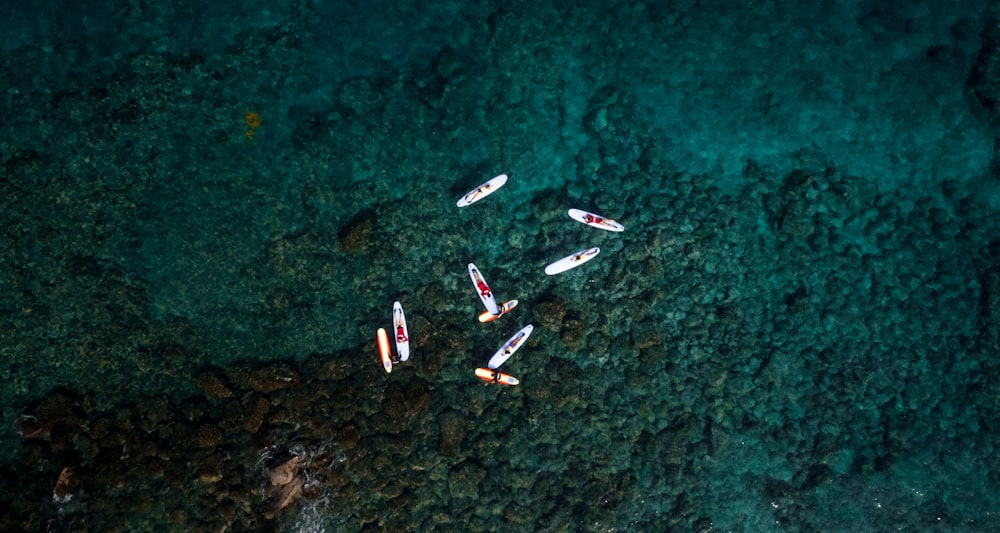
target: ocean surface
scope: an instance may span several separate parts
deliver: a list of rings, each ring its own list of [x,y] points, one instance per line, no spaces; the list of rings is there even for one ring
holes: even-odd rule
[[[0,374],[0,531],[399,531],[990,532],[1000,528],[1000,9],[986,0],[747,2],[682,0],[638,2],[281,1],[6,1],[0,29],[0,199]],[[387,374],[379,361],[375,330],[390,329],[395,300],[405,308],[412,356]],[[517,387],[483,383],[474,374],[511,335],[529,323],[534,333],[500,370],[521,380]],[[466,265],[476,263],[499,301],[518,299],[515,310],[487,324]],[[545,275],[547,263],[596,245],[598,257],[561,275]],[[566,215],[574,207],[623,223],[620,234],[587,226]],[[469,207],[455,205],[465,193],[501,173],[508,184]]]

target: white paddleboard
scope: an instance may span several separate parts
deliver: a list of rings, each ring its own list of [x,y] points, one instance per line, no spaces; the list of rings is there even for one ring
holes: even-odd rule
[[[545,274],[552,275],[558,274],[579,266],[593,259],[601,251],[597,246],[592,248],[585,249],[554,262],[545,267]]]
[[[400,302],[396,301],[393,306],[393,319],[395,335],[395,341],[397,353],[400,361],[407,361],[410,355],[409,344],[408,331],[404,312]]]
[[[500,310],[496,300],[489,286],[474,263],[469,263],[468,266],[470,277],[483,304],[490,313],[496,315],[500,314]]]
[[[491,358],[488,363],[488,367],[493,370],[497,369],[518,350],[529,337],[533,330],[533,325],[529,324],[520,330],[509,339]]]
[[[616,221],[611,219],[606,218],[596,214],[577,209],[570,209],[567,214],[573,219],[592,227],[614,232],[620,232],[624,231],[624,226]]]
[[[482,199],[491,194],[503,186],[507,182],[508,178],[507,174],[502,174],[493,178],[467,193],[457,201],[457,207],[465,207]]]

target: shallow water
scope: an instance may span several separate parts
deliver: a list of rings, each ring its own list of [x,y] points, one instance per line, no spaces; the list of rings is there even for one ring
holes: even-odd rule
[[[996,354],[1000,337],[996,161],[997,19],[984,2],[923,2],[890,9],[853,1],[806,8],[697,2],[560,5],[427,2],[155,5],[96,2],[57,10],[35,3],[11,9],[0,50],[6,114],[0,122],[0,185],[3,189],[2,335],[4,432],[0,440],[5,529],[103,530],[288,529],[303,531],[400,530],[647,531],[989,531],[997,529]],[[387,376],[377,362],[374,333],[389,323],[394,299],[407,309],[413,356]],[[531,338],[502,368],[522,381],[518,387],[484,386],[472,375],[511,334],[534,323]],[[500,301],[519,299],[514,312],[486,325],[465,266],[477,263]],[[597,259],[557,276],[545,276],[544,265],[591,245],[602,248]],[[504,188],[470,207],[455,207],[462,194],[501,172],[511,176]],[[623,234],[588,228],[565,215],[574,206],[624,223]],[[281,484],[273,474],[293,458],[302,464]]]

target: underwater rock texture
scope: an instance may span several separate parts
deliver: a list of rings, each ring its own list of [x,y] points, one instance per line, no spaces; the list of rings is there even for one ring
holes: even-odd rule
[[[387,27],[348,5],[182,7],[143,5],[52,14],[64,33],[11,31],[0,56],[9,83],[0,97],[11,113],[0,125],[3,260],[0,265],[5,422],[18,431],[0,439],[0,530],[210,529],[547,530],[980,530],[997,530],[997,347],[1000,342],[1000,245],[997,236],[997,19],[984,2],[828,3],[813,9],[706,2],[478,5],[375,3],[370,11],[403,23]],[[387,376],[376,363],[374,329],[388,327],[395,298],[406,306],[414,357]],[[537,331],[503,369],[522,379],[517,388],[481,385],[472,374],[511,333],[530,321]],[[517,297],[519,308],[486,325],[464,268],[477,262],[501,301]],[[589,245],[603,249],[596,260],[557,277],[544,276],[543,265]],[[477,205],[456,209],[457,196],[502,171],[512,176],[507,186]],[[589,229],[565,216],[570,206],[594,210],[624,223],[621,235]],[[11,21],[35,20],[12,8]]]

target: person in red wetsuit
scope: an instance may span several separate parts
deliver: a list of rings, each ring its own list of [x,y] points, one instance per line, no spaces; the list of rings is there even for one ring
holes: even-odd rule
[[[603,223],[604,219],[600,217],[595,216],[589,213],[588,213],[584,215],[584,219],[589,223],[596,223],[598,224]]]
[[[477,286],[482,296],[487,297],[491,296],[491,291],[485,282],[485,281],[477,277]]]

